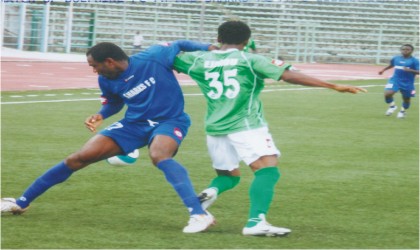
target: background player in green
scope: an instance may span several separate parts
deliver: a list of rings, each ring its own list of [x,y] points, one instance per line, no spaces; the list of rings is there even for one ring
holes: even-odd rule
[[[249,42],[245,45],[247,46],[244,46],[243,51],[248,52],[256,53],[257,51],[257,49],[255,41],[251,38],[247,41]]]
[[[174,66],[176,70],[190,75],[198,84],[207,99],[207,112],[205,124],[208,150],[217,174],[207,189],[200,193],[203,208],[207,209],[221,193],[235,187],[240,179],[239,163],[242,159],[252,170],[255,176],[249,189],[250,201],[249,219],[242,231],[243,235],[254,235],[281,236],[290,233],[290,229],[270,225],[265,218],[270,206],[274,193],[274,188],[280,177],[280,173],[277,166],[280,152],[275,145],[264,118],[262,105],[259,95],[264,86],[264,79],[284,80],[290,83],[312,86],[330,88],[340,92],[358,93],[366,90],[354,86],[338,85],[322,81],[288,69],[291,66],[278,61],[272,61],[260,55],[248,53],[241,51],[249,40],[251,32],[247,24],[240,21],[228,21],[218,27],[218,41],[221,45],[221,49],[208,53],[186,53],[177,56]]]

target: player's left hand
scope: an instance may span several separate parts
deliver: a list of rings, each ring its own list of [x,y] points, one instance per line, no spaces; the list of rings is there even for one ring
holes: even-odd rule
[[[365,92],[363,93],[369,92],[366,89],[355,86],[347,85],[335,85],[334,88],[336,91],[341,92],[347,92],[355,94],[361,92]]]
[[[86,119],[84,123],[87,128],[92,132],[96,132],[98,127],[102,124],[103,120],[103,119],[102,115],[98,114],[94,114]]]

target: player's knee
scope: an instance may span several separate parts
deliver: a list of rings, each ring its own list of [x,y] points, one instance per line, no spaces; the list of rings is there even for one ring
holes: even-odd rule
[[[71,169],[75,171],[80,169],[88,165],[93,162],[90,160],[88,160],[84,157],[78,152],[72,154],[65,159],[65,164]]]
[[[154,150],[149,150],[149,156],[152,162],[156,167],[159,162],[160,162],[167,159],[172,158],[172,155],[161,150],[156,150],[156,149]]]
[[[161,161],[172,158],[176,153],[177,149],[178,148],[172,148],[168,147],[168,148],[160,146],[153,145],[153,146],[149,148],[149,156],[152,162],[155,166]]]
[[[386,92],[384,95],[385,99],[388,99],[393,98],[394,93]]]

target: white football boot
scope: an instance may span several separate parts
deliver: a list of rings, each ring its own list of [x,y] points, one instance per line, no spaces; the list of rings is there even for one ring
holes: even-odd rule
[[[285,236],[292,232],[291,231],[291,230],[287,228],[273,226],[266,221],[265,216],[264,214],[260,214],[259,217],[262,220],[255,225],[255,226],[251,227],[247,227],[243,228],[242,234],[246,236]]]
[[[396,111],[398,107],[395,105],[394,106],[390,106],[387,110],[385,114],[386,116],[390,116],[391,115]]]
[[[198,195],[198,197],[202,206],[203,210],[207,210],[214,202],[217,198],[217,189],[213,188],[208,188],[204,190]]]
[[[1,198],[1,213],[11,213],[17,215],[24,213],[27,209],[28,208],[23,209],[18,205],[16,203],[16,199],[12,198]]]
[[[206,210],[207,214],[206,215],[202,214],[199,214],[191,215],[187,225],[183,230],[184,233],[196,233],[204,231],[210,227],[211,225],[215,224],[215,220],[213,216],[207,211]]]
[[[401,119],[406,117],[406,112],[404,111],[399,111],[397,115],[398,116],[396,117]]]

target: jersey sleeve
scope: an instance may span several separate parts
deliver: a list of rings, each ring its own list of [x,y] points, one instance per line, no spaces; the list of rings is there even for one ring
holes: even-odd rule
[[[258,75],[262,78],[264,79],[269,78],[275,80],[280,80],[281,76],[283,75],[284,71],[290,69],[291,65],[280,60],[272,60],[263,56],[262,56],[257,55],[253,57],[253,68]]]
[[[193,64],[195,59],[195,56],[192,54],[194,53],[182,53],[177,56],[176,57],[173,65],[175,70],[182,73],[188,74],[188,71]]]
[[[117,113],[123,108],[124,104],[124,102],[122,98],[121,98],[117,95],[111,93],[106,87],[105,80],[103,80],[99,79],[99,86],[102,92],[101,97],[102,108],[97,113],[102,115],[104,120],[105,119]]]
[[[170,46],[168,51],[169,53],[167,56],[167,65],[171,67],[172,67],[173,64],[176,56],[182,51],[186,52],[195,51],[207,51],[210,45],[209,43],[201,43],[193,41],[185,40],[178,40],[168,45]]]

